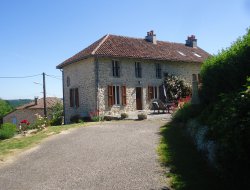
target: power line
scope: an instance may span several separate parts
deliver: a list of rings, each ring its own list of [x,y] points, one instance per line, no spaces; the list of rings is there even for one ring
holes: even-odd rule
[[[63,79],[59,76],[51,75],[50,75],[46,74],[46,76],[59,80]]]
[[[9,76],[1,77],[0,75],[0,78],[29,78],[43,75],[41,74],[37,74],[37,75],[23,76]]]

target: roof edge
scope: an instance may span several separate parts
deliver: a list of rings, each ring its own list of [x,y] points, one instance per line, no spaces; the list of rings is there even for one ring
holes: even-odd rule
[[[104,38],[98,45],[91,53],[91,55],[95,55],[96,52],[100,47],[107,39],[110,35],[108,33]]]

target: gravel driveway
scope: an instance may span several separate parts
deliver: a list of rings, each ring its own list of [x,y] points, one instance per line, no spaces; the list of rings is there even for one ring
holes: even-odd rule
[[[122,189],[135,190],[133,189],[154,190],[159,190],[166,186],[157,157],[156,149],[159,138],[159,127],[167,121],[159,120],[106,122],[97,125],[75,129],[68,133],[56,135],[46,140],[35,149],[31,151],[28,151],[18,157],[13,163],[0,167],[0,190],[9,190],[20,189],[24,190],[33,189],[35,190],[58,189],[100,190],[111,189],[117,190]]]

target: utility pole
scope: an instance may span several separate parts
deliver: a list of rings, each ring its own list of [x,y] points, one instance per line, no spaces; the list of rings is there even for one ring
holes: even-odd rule
[[[43,93],[44,107],[44,117],[47,117],[47,113],[46,98],[46,89],[45,78],[45,74],[43,71],[42,75],[43,73]]]

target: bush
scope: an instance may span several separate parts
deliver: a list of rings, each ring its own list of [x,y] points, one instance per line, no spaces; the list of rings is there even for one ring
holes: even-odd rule
[[[16,132],[16,126],[13,124],[9,123],[5,123],[1,126],[0,131],[0,138],[1,140],[8,139],[14,136]]]
[[[121,119],[123,119],[128,118],[128,114],[126,113],[121,113]]]
[[[40,116],[42,115],[36,114],[35,113],[36,119],[33,123],[28,126],[28,129],[38,129],[39,131],[44,129],[49,126],[49,122],[47,118]]]
[[[50,119],[50,124],[54,126],[60,125],[62,124],[63,116],[63,105],[61,103],[57,103],[56,105],[52,107],[52,110],[50,114],[51,120]]]
[[[104,117],[102,116],[93,116],[92,118],[91,116],[91,121],[96,122],[103,121],[104,119]]]
[[[176,122],[182,122],[186,123],[189,120],[193,118],[197,117],[197,115],[201,112],[202,108],[202,106],[200,105],[193,105],[190,103],[186,103],[185,105],[176,112],[175,113],[173,117],[173,121]]]
[[[250,154],[250,109],[250,93],[246,92],[240,93],[234,93],[222,95],[220,96],[221,100],[216,103],[213,107],[212,112],[207,121],[209,125],[208,133],[207,138],[214,141],[219,145],[216,154],[218,164],[218,168],[222,176],[234,181],[234,183],[247,184],[250,177],[249,171],[248,171],[250,164],[249,156]]]
[[[80,123],[81,122],[81,118],[79,114],[75,114],[77,115],[72,115],[70,118],[70,122],[73,123]]]
[[[169,101],[176,101],[181,98],[186,97],[191,95],[191,86],[189,85],[183,80],[177,77],[178,76],[170,75],[169,74],[165,76],[164,83],[166,90],[166,94]]]
[[[145,113],[139,113],[138,116],[138,120],[143,120],[147,119],[147,114]]]
[[[205,61],[206,62],[202,65],[201,74],[203,84],[201,92],[203,102],[208,103],[218,100],[221,93],[230,93],[233,91],[237,91],[242,88],[246,80],[247,76],[250,76],[250,28],[246,35],[239,39],[228,49],[222,51],[216,56],[212,57]]]

